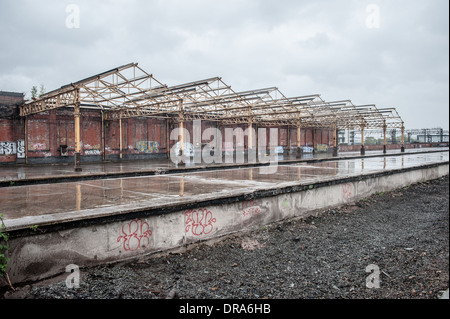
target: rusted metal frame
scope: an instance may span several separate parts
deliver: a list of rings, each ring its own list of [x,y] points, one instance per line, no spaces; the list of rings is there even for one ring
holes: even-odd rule
[[[209,112],[216,112],[225,111],[226,109],[221,101],[220,92],[223,91],[227,91],[231,90],[231,87],[227,85],[219,78],[213,78],[208,81],[191,82],[188,86],[195,86],[195,91],[189,91],[189,94],[178,95],[183,99],[183,107],[186,112],[202,112],[205,114]],[[214,88],[210,85],[215,82],[219,84],[217,88]],[[185,87],[188,85],[184,85],[181,87]]]
[[[102,94],[95,91],[91,90],[91,88],[83,87],[83,90],[87,91],[83,94],[89,94],[92,96],[93,100],[85,99],[83,99],[83,103],[91,103],[98,106],[100,108],[111,108],[119,109],[121,108],[120,104],[118,104],[114,101],[115,102],[111,101],[113,99],[106,99]],[[95,100],[94,96],[98,96],[102,98],[104,100],[99,101]],[[108,105],[108,103],[110,103],[113,105]],[[105,104],[104,103],[104,102],[109,102]]]
[[[150,98],[155,100],[155,96],[151,95],[148,95],[147,92],[155,92],[155,91],[159,93],[159,88],[157,89],[141,89],[141,91],[139,91],[131,93],[126,93],[127,96],[131,97],[139,94],[142,95],[146,95],[146,97],[145,98],[141,97],[137,98],[133,98],[130,103],[134,104],[135,105],[139,105],[138,102],[140,101],[144,101]],[[102,100],[96,100],[96,103],[101,103],[105,102],[119,98],[122,98],[122,96],[119,96],[107,98],[102,95],[103,93],[102,93],[98,92],[101,90],[92,90],[94,89],[88,87],[90,92],[96,92],[96,94],[102,97]],[[110,92],[106,90],[109,88],[102,88],[103,91],[107,92],[103,92],[107,94]],[[123,103],[124,104],[127,102]]]
[[[109,88],[109,94],[113,94],[111,93],[114,92],[119,95],[117,96],[106,98],[104,98],[108,101],[120,99],[123,99],[123,101],[121,101],[121,104],[123,104],[127,101],[132,104],[134,104],[134,102],[128,97],[127,93],[124,92],[120,89],[115,84],[111,84],[101,79],[97,80],[102,83],[105,87]]]
[[[167,99],[170,101],[174,101],[179,99],[181,95],[177,92],[173,92],[166,88],[163,91],[161,87],[156,89],[147,89],[142,91],[142,95],[137,98],[132,99],[133,103],[140,106],[141,107],[145,107],[146,105],[146,101],[150,99],[151,100],[155,100],[159,101],[158,98],[164,96],[175,96],[174,100]],[[141,94],[141,92],[135,92],[128,95],[132,95]],[[172,93],[169,95],[164,93],[169,92]],[[148,92],[152,92],[152,94],[147,94]],[[143,103],[138,103],[141,102]]]
[[[304,118],[305,126],[324,127],[335,121],[341,127],[355,127],[359,119],[363,117],[367,127],[379,127],[386,117],[391,121],[400,120],[380,115],[373,105],[357,108],[337,107],[331,103],[322,101],[317,102],[313,100],[321,96],[315,95],[288,99],[276,88],[271,88],[272,91],[254,90],[236,93],[219,78],[213,78],[207,85],[199,86],[200,82],[195,82],[177,86],[175,92],[163,85],[139,68],[145,74],[131,79],[126,78],[122,73],[117,71],[121,68],[117,68],[77,82],[75,84],[84,84],[85,94],[93,100],[93,104],[106,109],[112,108],[121,109],[131,116],[157,116],[172,117],[170,113],[175,113],[176,107],[174,102],[181,93],[184,97],[186,118],[202,118],[233,123],[264,123],[268,125],[276,123],[288,125],[292,123],[291,113],[302,112],[309,115]],[[28,103],[28,109],[21,107],[21,113],[32,112],[40,112],[58,106],[62,95],[67,93],[68,85],[57,91],[59,100],[45,104],[42,99],[32,104]],[[151,80],[159,84],[155,89],[144,89],[140,86],[149,80],[151,88]],[[387,122],[387,126],[397,127],[402,125],[404,131],[403,121],[391,123]],[[280,93],[281,99],[273,99],[272,92]],[[219,84],[217,88],[210,86],[215,80]],[[88,82],[97,84],[94,88],[89,87]],[[112,83],[104,78],[112,75]],[[130,64],[121,69],[138,66]],[[70,106],[70,102],[65,104],[61,102],[60,106]],[[121,105],[113,103],[117,100],[121,100]],[[115,117],[114,113],[107,112],[111,117]],[[136,107],[123,107],[129,104]],[[119,77],[125,81],[119,83]],[[47,102],[51,100],[47,93]],[[148,105],[148,100],[155,101]],[[91,101],[85,97],[84,102]],[[246,114],[245,121],[241,118]],[[121,90],[128,90],[128,94]],[[136,90],[130,94],[129,90]],[[165,98],[166,104],[161,102]],[[105,106],[104,101],[110,103]],[[102,100],[96,100],[99,96]],[[137,108],[143,109],[138,112]],[[108,93],[110,97],[105,98]],[[115,75],[117,80],[113,80]],[[135,95],[139,96],[133,99]]]
[[[167,87],[140,68],[136,64],[132,64],[134,77],[130,79],[118,71],[107,74],[107,76],[113,76],[112,81],[105,79],[106,74],[104,74],[103,78],[95,77],[91,77],[90,79],[97,83],[102,83],[103,87],[96,88],[95,90],[84,83],[84,88],[92,94],[95,92],[104,99],[102,101],[94,100],[97,104],[104,105],[98,102],[104,103],[106,101],[112,104],[119,109],[126,109],[125,105],[130,104],[137,108],[142,107],[148,107],[148,104],[143,105],[138,103],[138,100],[148,101],[150,99],[156,102],[151,105],[160,105],[161,101],[169,103],[176,104],[179,98],[176,95],[173,99],[173,95]],[[135,78],[135,69],[139,69],[144,74]],[[130,97],[136,95],[141,95],[141,99],[131,99]],[[118,108],[114,101],[120,99],[121,104]],[[123,91],[131,88],[135,91],[131,93],[127,93]],[[117,96],[105,97],[106,93],[112,95],[113,91]],[[148,82],[148,88],[142,88],[141,85]],[[157,86],[152,88],[152,82],[155,82]],[[162,97],[162,99],[155,99],[155,93],[157,97]],[[118,79],[115,83],[114,76]],[[102,90],[102,93],[98,93],[99,89]],[[119,84],[119,78],[123,80]],[[166,94],[165,92],[169,92],[171,94]],[[152,92],[152,94],[148,94],[148,92]]]
[[[252,115],[261,115],[270,113],[279,108],[285,108],[285,106],[280,104],[272,97],[271,93],[275,92],[281,95],[283,94],[276,88],[273,87],[269,88],[239,92],[232,96],[233,101],[241,102],[238,107],[227,108],[228,111],[233,111],[233,116],[239,116],[248,115],[248,105],[251,105]],[[228,99],[231,97],[227,96],[225,97]],[[247,104],[242,103],[246,102]]]
[[[234,104],[240,105],[236,107],[226,107],[226,111],[236,111],[243,110],[245,113],[247,110],[248,104],[244,104],[243,102],[246,102],[251,103],[250,101],[255,100],[259,100],[260,98],[261,97],[246,92],[243,94],[240,92],[236,93],[232,92],[234,93],[223,95],[221,95],[220,99],[218,98],[214,98],[209,100],[205,100],[201,102],[206,104],[214,102],[217,103],[217,102],[227,104]],[[254,108],[254,104],[252,103],[252,108]]]
[[[81,142],[80,140],[81,136],[80,117],[81,119],[80,106],[80,91],[79,87],[76,91],[74,99],[74,118],[75,140],[75,171],[80,171],[82,170],[81,165]]]
[[[170,101],[174,101],[171,96],[176,96],[175,99],[178,100],[179,98],[178,96],[171,92],[169,88],[158,81],[151,76],[150,76],[139,84],[145,83],[148,79],[150,81],[149,85],[149,89],[145,89],[145,90],[138,85],[136,85],[134,80],[129,80],[121,74],[119,72],[117,75],[119,76],[127,82],[127,84],[134,88],[137,91],[133,93],[127,93],[127,97],[136,94],[141,94],[141,96],[145,97],[150,99],[160,101],[156,98],[162,97],[162,100],[167,102]],[[151,80],[158,83],[158,87],[151,89]],[[131,103],[138,107],[142,106],[137,103],[136,98],[127,103]],[[148,94],[148,92],[156,93],[160,96],[156,96],[153,94]],[[171,94],[166,94],[165,92],[169,92]],[[124,104],[127,104],[125,101]],[[164,93],[163,91],[164,88]]]
[[[118,70],[122,70],[133,66],[134,65],[138,65],[134,63],[130,63],[116,68],[94,75],[89,77],[78,81],[76,82],[65,85],[58,89],[54,90],[53,90],[42,95],[41,98],[44,99],[50,96],[54,96],[63,94],[67,92],[67,91],[71,91],[75,88],[80,86],[82,84],[90,82],[104,76],[108,76]]]
[[[337,107],[342,105],[342,103],[330,102],[326,102],[320,98],[320,95],[311,95],[306,97],[308,101],[307,103],[298,103],[299,98],[294,98],[290,99],[295,106],[300,107],[300,109],[308,114],[311,120],[317,122],[319,117],[328,116],[335,117],[337,110],[331,106]],[[328,127],[329,122],[322,126]],[[315,99],[319,99],[319,101],[314,101]]]
[[[20,116],[26,116],[62,107],[67,107],[75,105],[75,100],[76,88],[72,88],[72,90],[69,90],[59,95],[54,95],[27,102],[20,106]]]
[[[330,124],[334,123],[337,116],[338,110],[335,108],[334,109],[329,106],[334,102],[322,102],[321,104],[317,104],[303,103],[300,104],[301,108],[297,109],[300,111],[305,111],[310,115],[301,117],[304,118],[303,122],[307,125],[309,121],[311,126],[320,127],[320,126],[325,127],[330,127]],[[293,104],[299,107],[299,104],[295,103]],[[313,97],[319,97],[318,95]],[[336,107],[338,105],[333,105]]]
[[[175,101],[169,102],[156,102],[137,108],[124,108],[116,110],[112,110],[106,113],[106,119],[118,119],[118,115],[121,111],[123,118],[128,118],[146,116],[148,117],[153,116],[161,116],[172,113],[174,114],[178,114],[179,108],[174,106]],[[170,109],[167,107],[169,105]]]

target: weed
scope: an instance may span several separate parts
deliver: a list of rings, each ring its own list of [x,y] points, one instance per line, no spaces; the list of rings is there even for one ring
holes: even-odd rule
[[[10,281],[7,271],[6,272],[7,265],[10,259],[6,254],[6,251],[9,250],[9,245],[8,247],[7,243],[9,239],[9,235],[6,231],[6,227],[3,220],[3,214],[0,214],[0,277],[1,277],[5,276],[8,282],[8,283],[12,290],[15,290]]]
[[[5,231],[6,227],[3,220],[3,214],[0,214],[0,276],[3,276],[6,272],[7,262],[8,264],[9,259],[6,255],[6,252],[9,248],[7,244],[9,238],[9,234]]]

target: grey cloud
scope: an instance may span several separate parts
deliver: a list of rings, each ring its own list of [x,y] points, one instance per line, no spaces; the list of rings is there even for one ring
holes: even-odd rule
[[[397,1],[325,0],[317,1],[281,0],[215,1],[207,0],[97,1],[75,0],[37,2],[29,0],[7,1],[0,2],[0,42],[9,44],[0,53],[0,90],[28,91],[30,84],[44,83],[47,88],[51,89],[128,62],[137,62],[159,80],[170,85],[219,75],[237,90],[276,86],[287,96],[321,93],[325,99],[351,98],[357,102],[394,106],[408,119],[408,126],[420,128],[425,122],[448,128],[448,119],[438,114],[448,112],[448,2],[440,0],[422,1]],[[379,4],[380,11],[380,29],[370,29],[365,26],[366,6],[371,3]],[[65,27],[66,7],[70,2],[80,7],[80,29],[69,29]],[[423,106],[430,105],[434,112],[421,113]]]

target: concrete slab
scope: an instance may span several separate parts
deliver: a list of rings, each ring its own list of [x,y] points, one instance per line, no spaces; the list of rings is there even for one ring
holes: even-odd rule
[[[96,180],[53,184],[33,185],[0,188],[0,211],[4,217],[5,224],[10,230],[24,228],[34,225],[44,225],[117,215],[145,210],[163,210],[172,206],[243,196],[257,192],[266,192],[286,187],[310,185],[382,172],[406,169],[421,165],[448,162],[449,152],[413,154],[386,157],[363,158],[313,163],[302,163],[272,167],[258,167],[163,175]],[[365,196],[370,188],[367,181],[363,181],[347,191]],[[307,195],[302,200],[301,206],[306,209],[313,209]],[[402,185],[402,181],[397,178],[389,182],[389,187]],[[324,198],[329,194],[321,194]]]
[[[4,214],[4,222],[10,235],[8,273],[13,283],[40,280],[65,271],[67,265],[75,264],[81,267],[133,259],[163,250],[177,248],[190,243],[221,237],[234,232],[243,231],[289,217],[305,217],[319,210],[351,202],[381,190],[388,190],[433,177],[448,173],[449,152],[376,157],[281,165],[272,172],[270,167],[252,167],[222,170],[189,172],[167,175],[121,178],[39,185],[31,185],[0,188],[0,212]]]
[[[39,183],[65,182],[70,181],[118,177],[145,176],[159,174],[177,173],[183,171],[202,170],[220,167],[236,168],[234,167],[249,165],[248,163],[238,164],[222,164],[188,163],[184,166],[180,166],[174,163],[170,160],[156,160],[124,162],[86,163],[82,163],[82,171],[75,173],[73,164],[33,165],[22,165],[0,166],[0,187],[6,187]],[[328,160],[333,157],[327,153],[320,153],[316,154],[304,154],[302,158],[298,159],[294,156],[278,156],[278,163],[288,165],[293,163],[308,162],[322,160]],[[389,150],[386,155],[391,156],[406,154],[437,152],[448,151],[448,148],[433,148],[421,149],[407,149],[405,153],[399,153],[399,150]],[[336,159],[357,158],[361,157],[360,152],[341,152]],[[382,155],[382,151],[367,151],[364,158]]]

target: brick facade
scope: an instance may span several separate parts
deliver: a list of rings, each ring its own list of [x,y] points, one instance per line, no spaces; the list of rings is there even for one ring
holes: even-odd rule
[[[0,92],[0,103],[2,107],[0,115],[0,164],[13,163],[25,163],[25,148],[27,162],[31,164],[38,163],[74,163],[75,139],[75,134],[73,108],[62,108],[31,115],[25,119],[18,116],[18,105],[23,103],[23,93]],[[178,126],[178,123],[168,123],[167,119],[145,118],[122,119],[122,159],[130,160],[168,158],[170,149],[175,145],[177,141],[170,140],[170,131]],[[102,114],[99,110],[82,109],[80,121],[81,130],[81,162],[100,162],[106,160],[120,160],[120,129],[118,120],[108,120],[102,121]],[[333,146],[333,131],[326,129],[301,129],[302,146],[310,146],[324,151],[329,146]],[[297,138],[297,131],[295,127],[278,127],[278,140],[274,144],[290,149],[296,148]],[[246,125],[223,126],[211,121],[202,121],[201,134],[208,128],[219,128],[222,135],[223,149],[229,147],[225,143],[225,131],[227,127],[234,129],[238,127],[245,131]],[[185,122],[184,127],[189,131],[190,143],[194,142],[194,127],[193,122]],[[234,147],[245,151],[248,147],[248,140],[246,136],[243,144]],[[266,133],[267,146],[270,142],[270,132],[267,128]],[[212,137],[202,141],[202,146],[211,141]]]

